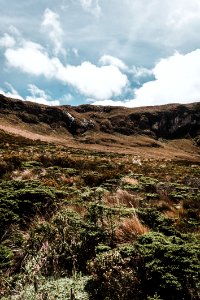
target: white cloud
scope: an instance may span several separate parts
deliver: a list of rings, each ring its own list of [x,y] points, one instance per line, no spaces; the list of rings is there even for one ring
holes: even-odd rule
[[[31,96],[35,98],[39,96],[41,98],[48,99],[48,95],[46,94],[44,90],[40,89],[35,85],[31,84],[28,85],[28,90],[31,94]]]
[[[26,97],[26,101],[36,102],[36,103],[48,105],[53,106],[57,106],[61,103],[57,100],[54,100],[54,101],[50,99],[50,97],[44,90],[40,89],[35,85],[31,84],[29,84],[28,87],[28,91],[30,92],[30,96],[28,96]]]
[[[140,88],[135,90],[135,98],[121,101],[106,100],[100,101],[93,101],[92,105],[93,104],[98,105],[108,105],[119,106],[134,107],[165,104],[172,103],[186,103],[200,101],[200,76],[199,78],[200,70],[200,49],[196,49],[196,50],[184,55],[177,52],[174,55],[162,60],[156,64],[155,68],[152,70],[152,74],[155,76],[155,80],[144,83]]]
[[[6,49],[5,56],[9,66],[17,68],[26,73],[37,76],[42,75],[48,78],[55,78],[76,88],[83,94],[89,97],[92,97],[96,99],[104,99],[119,95],[123,92],[123,89],[127,86],[128,82],[127,76],[122,73],[117,67],[111,65],[98,67],[90,62],[84,62],[78,66],[73,66],[69,65],[65,66],[61,63],[59,59],[55,57],[51,58],[48,55],[40,45],[30,42],[24,42],[22,47],[15,49]]]
[[[16,43],[14,38],[8,34],[6,33],[5,32],[2,38],[0,38],[0,47],[2,47],[9,48],[14,46],[15,44]]]
[[[122,106],[122,107],[126,106],[126,103],[124,101],[120,101],[106,100],[98,100],[96,101],[92,101],[92,103],[90,104],[94,105],[109,106]]]
[[[116,67],[120,69],[125,71],[128,70],[128,66],[121,60],[118,58],[114,57],[110,55],[104,55],[100,58],[99,62],[101,62],[99,63],[105,66],[106,65],[111,65]]]
[[[66,94],[58,100],[61,102],[62,100],[62,102],[67,103],[72,101],[73,99],[73,98],[72,94],[68,93],[69,94]]]
[[[89,62],[84,62],[78,66],[70,66],[70,65],[61,68],[57,76],[59,79],[75,87],[83,94],[89,97],[92,97],[96,99],[102,99],[109,98],[113,96],[120,95],[128,83],[127,76],[121,73],[119,69],[114,66],[105,66],[99,67]]]
[[[43,90],[38,88],[36,85],[30,84],[28,85],[28,89],[27,89],[30,94],[24,98],[18,93],[18,92],[10,83],[6,82],[5,81],[6,90],[2,88],[0,88],[0,94],[2,94],[7,97],[15,99],[19,99],[23,101],[27,101],[34,102],[51,106],[59,106],[60,104],[61,103],[57,100],[52,100],[48,94]]]
[[[8,28],[9,33],[17,37],[21,37],[21,33],[20,32],[15,26],[12,25],[11,24]]]
[[[71,50],[75,57],[79,57],[79,53],[78,49],[74,48],[71,49]]]
[[[25,42],[24,41],[23,46],[16,49],[7,49],[5,52],[5,56],[7,60],[9,66],[11,66],[17,68],[26,73],[38,76],[40,75],[44,75],[45,77],[50,78],[54,77],[57,68],[57,64],[59,64],[58,58],[54,58],[50,59],[47,53],[46,53],[41,45],[31,42]]]
[[[0,89],[0,94],[4,95],[4,96],[16,99],[24,100],[23,99],[19,94],[10,83],[6,82],[4,83],[7,87],[6,91],[7,90],[6,92],[5,89],[1,88]]]
[[[146,83],[140,88],[135,91],[135,100],[142,105],[152,105],[168,103],[176,102],[181,103],[186,103],[200,100],[200,76],[199,78],[200,70],[200,48],[194,51],[187,54],[183,55],[177,52],[172,56],[168,58],[164,59],[157,63],[153,71],[154,77],[155,75],[155,80]]]
[[[131,73],[135,76],[133,77],[139,78],[153,75],[153,71],[150,69],[149,69],[142,67],[136,67],[134,65],[131,71]]]
[[[60,23],[59,15],[48,8],[47,8],[44,13],[44,15],[42,25],[43,30],[48,33],[49,37],[52,42],[54,46],[54,51],[55,55],[59,55],[57,54],[61,53],[65,54],[66,53],[63,47],[63,37],[64,33]]]
[[[79,0],[81,5],[84,10],[91,13],[97,17],[99,17],[101,13],[101,8],[99,4],[99,0]]]

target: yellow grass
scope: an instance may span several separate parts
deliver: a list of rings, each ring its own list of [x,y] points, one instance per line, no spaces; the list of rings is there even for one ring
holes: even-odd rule
[[[116,228],[115,234],[118,241],[123,243],[128,242],[134,241],[137,237],[139,235],[141,235],[146,233],[150,230],[145,226],[143,225],[136,214],[135,212],[133,216],[128,218],[124,218],[123,220],[117,229]]]

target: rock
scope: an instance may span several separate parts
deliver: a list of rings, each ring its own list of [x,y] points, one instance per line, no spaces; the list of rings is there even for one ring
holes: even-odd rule
[[[197,145],[199,145],[200,127],[200,103],[196,103],[185,105],[174,104],[151,107],[133,108],[87,105],[81,105],[76,107],[68,106],[52,107],[35,103],[13,99],[0,95],[0,112],[1,116],[6,115],[16,116],[22,123],[37,124],[41,123],[46,124],[52,128],[65,128],[73,135],[79,135],[91,130],[94,132],[102,131],[111,134],[119,133],[123,135],[130,135],[143,134],[156,139],[169,139],[186,138],[191,137],[195,139]]]

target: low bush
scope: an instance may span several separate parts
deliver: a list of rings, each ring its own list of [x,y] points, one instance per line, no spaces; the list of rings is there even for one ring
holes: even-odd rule
[[[115,299],[124,300],[134,299],[139,300],[149,299],[176,300],[199,300],[199,283],[200,269],[199,267],[200,249],[199,245],[194,237],[185,235],[178,237],[168,237],[159,233],[151,232],[140,236],[135,244],[131,244],[97,255],[95,259],[91,260],[88,264],[88,269],[92,277],[88,283],[86,288],[89,293],[91,300]]]
[[[0,237],[2,237],[4,233],[8,228],[10,224],[19,224],[23,226],[30,222],[31,218],[37,214],[45,214],[56,206],[56,191],[51,188],[43,186],[38,182],[14,181],[2,181],[0,184],[0,196],[1,200],[0,205]]]
[[[139,255],[136,249],[131,246],[127,246],[120,249],[115,249],[99,255],[93,260],[88,263],[88,269],[92,277],[88,282],[86,286],[87,291],[91,300],[102,300],[106,299],[113,300],[122,300],[135,299],[133,300],[145,299],[142,294],[141,285],[141,279],[137,270],[141,264],[141,260]]]
[[[199,293],[200,263],[199,265],[200,257],[200,246],[198,242],[195,238],[187,236],[177,237],[175,236],[167,237],[162,234],[152,232],[139,237],[138,242],[138,248],[144,260],[144,266],[147,295],[152,297],[157,293],[163,300],[174,299],[172,300],[189,299],[199,299]]]

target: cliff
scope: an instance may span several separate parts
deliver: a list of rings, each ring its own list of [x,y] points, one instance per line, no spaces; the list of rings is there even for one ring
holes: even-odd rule
[[[46,124],[50,128],[55,129],[64,128],[74,136],[82,134],[89,131],[98,132],[105,132],[110,134],[119,133],[125,135],[143,134],[154,138],[173,139],[190,137],[194,138],[200,135],[200,102],[185,105],[175,104],[151,107],[133,108],[101,106],[83,105],[75,107],[69,106],[52,107],[13,99],[0,95],[0,114],[1,118],[5,117],[16,118],[22,123],[32,125]]]

